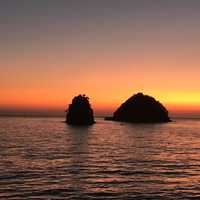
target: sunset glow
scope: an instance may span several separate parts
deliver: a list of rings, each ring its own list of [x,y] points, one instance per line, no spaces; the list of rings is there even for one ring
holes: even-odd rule
[[[170,112],[200,112],[200,83],[199,79],[200,71],[200,41],[199,37],[200,31],[199,14],[200,3],[196,1],[185,1],[180,5],[175,1],[155,3],[143,3],[139,1],[128,1],[122,5],[120,0],[113,4],[107,2],[106,10],[103,1],[83,3],[78,4],[66,1],[43,3],[33,1],[22,4],[14,2],[11,4],[4,2],[0,9],[0,17],[1,27],[0,40],[1,44],[0,51],[0,97],[0,111],[22,111],[26,110],[33,111],[54,111],[63,112],[76,94],[86,94],[90,97],[91,103],[97,113],[110,113],[130,96],[139,91],[153,96],[169,108]],[[32,11],[30,14],[30,6]]]

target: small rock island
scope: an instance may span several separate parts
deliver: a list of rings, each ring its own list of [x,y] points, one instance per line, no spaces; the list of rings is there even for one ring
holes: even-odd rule
[[[156,100],[152,97],[147,95],[145,95],[142,93],[137,93],[124,102],[118,109],[114,112],[113,117],[108,117],[104,119],[108,120],[119,121],[123,122],[142,123],[160,123],[169,122],[171,121],[168,115],[168,111],[167,110],[160,102]]]
[[[89,98],[85,95],[79,95],[75,97],[74,97],[71,104],[69,106],[66,112],[66,123],[68,123],[70,125],[75,125],[79,126],[84,125],[91,125],[95,123],[93,113],[93,111],[91,107],[89,102]]]

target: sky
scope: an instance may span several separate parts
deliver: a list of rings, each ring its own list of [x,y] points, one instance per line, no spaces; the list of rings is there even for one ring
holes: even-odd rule
[[[63,112],[71,101],[73,97],[79,94],[85,94],[90,97],[90,101],[96,113],[110,113],[129,97],[136,93],[141,92],[153,96],[167,107],[171,113],[182,112],[200,113],[200,83],[199,79],[200,71],[200,1],[196,0],[86,0],[20,0],[16,1],[8,0],[1,0],[0,5],[0,104],[0,112],[41,111],[54,111]]]

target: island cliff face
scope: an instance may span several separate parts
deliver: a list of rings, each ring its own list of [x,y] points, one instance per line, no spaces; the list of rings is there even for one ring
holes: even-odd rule
[[[146,95],[142,93],[137,93],[139,94],[136,94],[131,97],[124,103],[114,112],[113,117],[106,119],[117,121],[127,122],[140,123],[154,123],[165,122],[169,122],[171,121],[168,115],[168,111],[166,109],[160,102],[156,101],[153,97]]]
[[[93,111],[91,107],[89,102],[89,98],[87,96],[83,95],[79,95],[75,97],[74,97],[71,104],[70,104],[68,109],[66,112],[66,123],[70,124],[71,125],[92,125],[94,122],[95,124],[93,113]]]

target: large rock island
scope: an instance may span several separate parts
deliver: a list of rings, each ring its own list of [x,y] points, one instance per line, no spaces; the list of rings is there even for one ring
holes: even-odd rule
[[[166,108],[159,102],[152,97],[147,95],[144,95],[143,93],[140,93],[136,94],[131,97],[126,101],[114,112],[113,117],[109,117],[104,119],[110,120],[126,122],[139,123],[154,123],[169,122],[171,121],[168,115],[168,112]]]
[[[94,122],[95,124],[93,113],[93,111],[91,107],[89,102],[89,98],[87,96],[83,95],[79,95],[75,97],[74,97],[71,104],[70,103],[69,107],[66,112],[66,123],[70,124],[71,125],[92,125]]]

